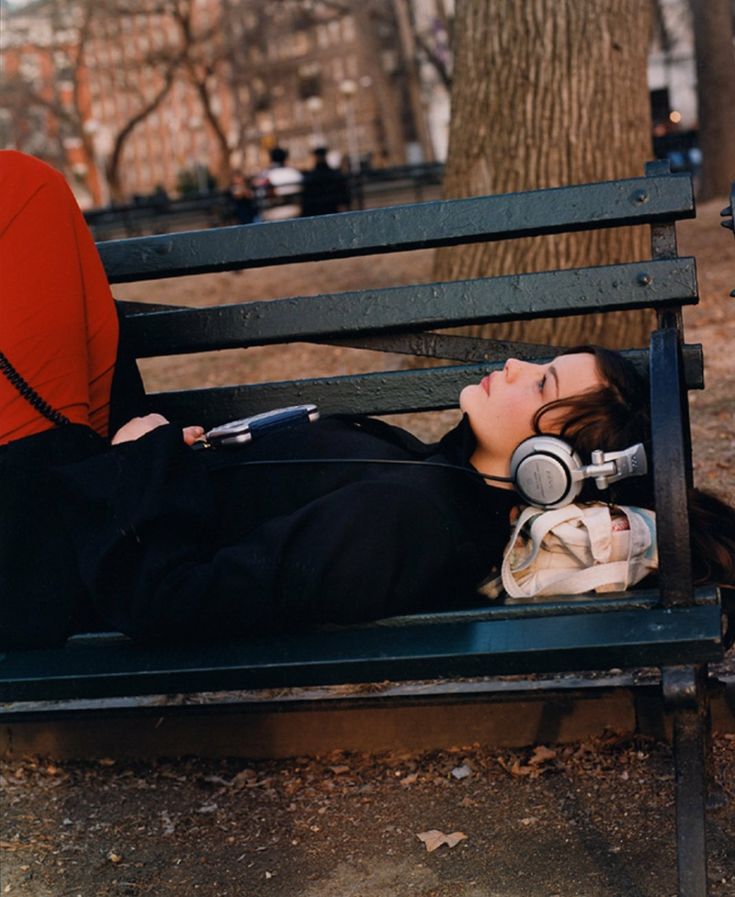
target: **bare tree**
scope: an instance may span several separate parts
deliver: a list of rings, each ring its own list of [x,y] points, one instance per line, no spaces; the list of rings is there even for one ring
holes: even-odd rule
[[[43,76],[41,64],[37,64],[33,72],[26,71],[21,65],[3,78],[0,94],[0,104],[11,113],[11,132],[8,136],[16,146],[27,151],[33,151],[63,165],[66,160],[65,144],[77,140],[82,146],[86,157],[91,160],[94,156],[91,135],[84,127],[83,95],[79,75],[83,68],[91,32],[92,4],[88,2],[69,9],[59,0],[50,0],[35,14],[47,17],[49,27],[40,31],[44,36],[39,44],[25,43],[24,49],[31,49],[47,60],[53,60],[54,76],[49,78]],[[31,114],[42,110],[49,125],[32,135],[27,128],[30,119],[35,119],[34,125],[40,124],[38,117]],[[13,18],[7,17],[5,26],[11,34],[6,36],[8,45],[12,46]]]
[[[218,75],[226,55],[226,40],[222,19],[222,6],[214,20],[202,25],[197,21],[197,0],[169,0],[163,6],[175,23],[179,32],[182,56],[182,65],[186,78],[198,97],[205,120],[214,138],[217,151],[217,160],[214,167],[214,175],[219,184],[224,185],[229,179],[231,149],[218,108]]]
[[[66,157],[63,141],[63,130],[58,120],[49,120],[48,98],[41,102],[28,91],[28,81],[18,74],[11,74],[0,79],[0,147],[12,147],[29,154],[38,156],[58,168],[63,169],[66,163]]]
[[[56,137],[57,147],[49,146],[49,155],[61,162],[65,157],[63,144],[71,139],[81,143],[84,157],[96,173],[99,160],[113,199],[122,199],[120,169],[126,143],[135,129],[161,105],[171,87],[183,56],[177,47],[164,46],[152,51],[143,58],[129,59],[123,55],[119,65],[112,66],[101,63],[96,52],[99,47],[118,41],[122,20],[137,16],[160,17],[163,9],[153,0],[79,0],[72,4],[59,0],[48,0],[38,11],[49,19],[52,40],[32,48],[53,61],[53,78],[43,80],[27,78],[21,72],[5,80],[0,99],[12,101],[12,108],[45,108],[54,123],[50,132]],[[95,143],[94,128],[90,126],[94,119],[88,86],[93,81],[110,95],[126,96],[127,115],[120,121],[103,123],[111,128],[109,153],[106,158]],[[99,203],[101,195],[97,184],[95,201]]]
[[[87,66],[96,84],[111,95],[126,99],[127,114],[113,126],[103,164],[112,199],[123,199],[122,167],[126,145],[133,132],[163,104],[173,85],[184,58],[181,46],[164,38],[159,46],[150,49],[140,58],[122,57],[119,65],[104,66],[95,60],[88,61]],[[123,20],[146,20],[147,31],[154,25],[164,34],[162,27],[165,10],[157,0],[85,0],[93,11],[91,28],[94,41],[110,46],[119,40],[119,31]]]
[[[444,187],[446,197],[492,194],[640,175],[645,161],[651,157],[650,111],[646,72],[650,33],[650,5],[636,0],[465,0],[457,5],[455,61],[449,150]],[[525,240],[447,249],[437,252],[435,275],[440,279],[524,272],[549,268],[622,262],[644,257],[647,236],[640,228],[607,230],[545,238],[542,244]],[[647,341],[651,318],[647,313],[629,312],[501,325],[483,329],[482,336],[564,344],[594,342],[610,346],[639,345]]]
[[[449,12],[444,0],[433,0],[431,12],[422,25],[415,14],[410,16],[414,40],[419,61],[431,66],[447,91],[451,91],[452,79],[453,57],[452,48],[454,24],[454,14]],[[410,0],[395,0],[399,3],[405,3],[413,10]]]
[[[222,0],[213,18],[204,24],[198,20],[196,0],[166,0],[166,9],[179,30],[185,77],[198,97],[204,118],[216,144],[216,160],[213,174],[222,187],[229,181],[233,154],[243,145],[259,105],[264,100],[255,87],[256,58],[267,56],[270,20],[275,16],[306,14],[309,8],[300,9],[299,4],[270,0]],[[224,106],[225,102],[231,107],[228,111]]]
[[[694,28],[696,62],[699,129],[699,143],[703,157],[699,196],[704,200],[729,193],[731,180],[735,177],[735,50],[733,46],[733,12],[730,0],[691,0]]]

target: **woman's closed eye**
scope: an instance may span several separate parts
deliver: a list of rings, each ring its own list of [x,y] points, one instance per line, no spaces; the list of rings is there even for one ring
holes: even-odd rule
[[[539,380],[537,385],[538,385],[539,392],[543,393],[547,380],[547,376],[545,373],[544,376]]]

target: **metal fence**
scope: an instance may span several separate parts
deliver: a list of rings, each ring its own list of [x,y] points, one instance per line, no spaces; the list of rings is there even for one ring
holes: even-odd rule
[[[96,240],[101,240],[237,224],[238,220],[234,200],[228,190],[216,190],[175,199],[159,194],[138,198],[133,202],[92,209],[85,212],[85,218]],[[444,167],[438,163],[433,164],[409,165],[383,169],[368,169],[348,176],[351,209],[389,205],[399,202],[418,202],[438,196]],[[256,219],[277,200],[256,195]],[[300,192],[295,191],[292,195],[294,203],[300,205]]]

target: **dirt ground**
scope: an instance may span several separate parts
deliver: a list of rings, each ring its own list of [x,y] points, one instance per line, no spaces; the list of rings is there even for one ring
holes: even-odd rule
[[[1,813],[3,858],[0,892],[15,897],[169,897],[198,894],[204,897],[502,897],[674,897],[676,892],[671,759],[665,744],[613,736],[586,743],[497,752],[474,745],[431,754],[341,754],[274,762],[174,760],[152,764],[116,763],[105,758],[61,765],[41,759],[0,765],[0,782],[4,796]],[[725,786],[730,806],[709,814],[710,895],[717,897],[735,896],[735,791],[735,735],[716,739],[717,776]]]
[[[475,745],[424,755],[335,755],[278,761],[171,759],[149,764],[91,758],[76,762],[32,758],[0,764],[0,894],[15,897],[178,897],[197,893],[206,897],[543,897],[673,897],[676,891],[673,816],[673,775],[668,745],[612,735],[595,742],[498,752]],[[718,225],[720,202],[701,206],[697,220],[680,225],[680,252],[697,256],[702,303],[686,312],[688,339],[705,344],[707,390],[691,399],[697,482],[735,501],[734,320],[729,292],[735,288],[735,239]],[[115,288],[116,296],[184,304],[202,304],[430,280],[431,252],[320,264],[318,281],[305,265]],[[285,359],[274,349],[227,352],[213,365],[195,357],[145,364],[146,381],[155,389],[370,369],[375,361],[364,353],[295,345]],[[710,815],[710,884],[713,897],[735,896],[735,739],[722,734],[715,744],[716,773],[729,801]],[[428,852],[433,837],[441,845]]]
[[[700,206],[697,219],[682,223],[679,230],[680,253],[692,255],[697,259],[701,303],[685,311],[685,326],[688,340],[704,345],[706,387],[704,391],[690,393],[690,401],[696,482],[703,488],[712,489],[731,503],[735,503],[735,361],[732,350],[735,340],[735,299],[728,294],[735,289],[735,242],[731,233],[719,225],[719,212],[724,203],[718,200]]]

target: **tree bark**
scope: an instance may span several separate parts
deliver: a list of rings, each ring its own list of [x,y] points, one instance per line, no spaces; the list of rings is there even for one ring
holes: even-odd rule
[[[692,0],[697,77],[699,132],[699,145],[702,151],[702,169],[698,197],[703,200],[730,194],[730,181],[735,177],[735,50],[733,46],[733,15],[729,0]]]
[[[642,175],[644,162],[651,158],[650,113],[646,68],[650,36],[650,3],[634,0],[465,0],[457,5],[451,129],[444,185],[445,197],[494,194]],[[434,275],[441,280],[623,262],[650,255],[648,228],[618,229],[443,249],[437,252]],[[471,335],[567,345],[591,342],[612,347],[646,345],[653,317],[646,310],[505,324],[470,329]]]

